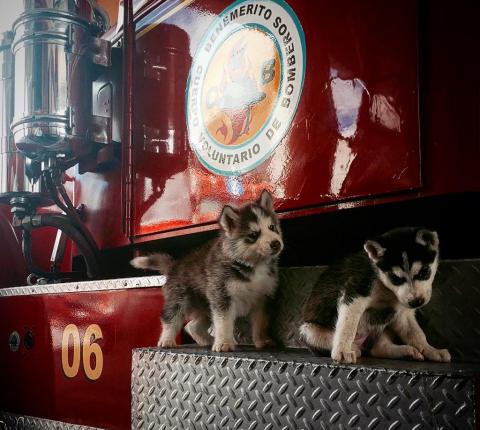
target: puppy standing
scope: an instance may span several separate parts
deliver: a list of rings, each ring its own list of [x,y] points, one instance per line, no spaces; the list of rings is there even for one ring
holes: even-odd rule
[[[320,277],[313,290],[304,310],[304,322],[300,328],[300,335],[312,351],[331,351],[331,357],[338,362],[354,363],[363,350],[368,350],[373,357],[396,358],[408,357],[419,360],[450,361],[450,355],[447,350],[438,350],[429,344],[415,317],[415,309],[427,304],[431,297],[433,280],[437,270],[439,254],[439,240],[436,232],[415,228],[401,228],[386,233],[374,241],[370,240],[365,243],[363,251],[329,267]],[[406,345],[394,344],[394,337],[399,337]]]
[[[268,328],[268,318],[265,311],[265,303],[268,297],[272,296],[277,286],[278,277],[277,258],[283,248],[283,244],[279,222],[273,207],[272,197],[267,191],[263,191],[259,200],[237,209],[228,206],[224,207],[219,220],[221,229],[218,237],[175,263],[168,255],[158,254],[135,258],[131,263],[134,267],[157,270],[167,275],[167,282],[163,288],[165,296],[165,304],[161,316],[162,332],[158,345],[162,347],[172,347],[176,345],[175,339],[186,316],[190,320],[185,329],[198,344],[203,346],[213,344],[212,351],[231,351],[235,348],[234,333],[234,324],[237,317],[250,315],[253,341],[257,349],[272,344],[267,334]],[[212,322],[214,329],[214,338],[207,332]]]

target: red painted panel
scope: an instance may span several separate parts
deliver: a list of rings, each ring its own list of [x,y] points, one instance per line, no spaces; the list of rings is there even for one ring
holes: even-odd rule
[[[480,176],[478,170],[478,162],[480,158],[480,84],[475,77],[480,75],[480,58],[472,54],[478,45],[480,34],[477,22],[480,11],[480,3],[463,0],[452,5],[442,2],[431,1],[422,6],[422,46],[420,66],[423,72],[422,89],[423,121],[422,134],[428,151],[422,161],[426,192],[431,194],[472,191],[480,191]]]
[[[255,170],[242,176],[229,178],[209,173],[198,161],[188,142],[185,113],[185,85],[194,53],[203,33],[229,2],[225,0],[182,2],[178,0],[148,1],[147,13],[137,17],[138,31],[142,31],[152,15],[175,9],[166,19],[137,40],[136,86],[135,187],[135,242],[215,228],[211,223],[224,202],[240,202],[256,196],[264,186],[273,189],[280,211],[291,217],[301,217],[308,213],[377,204],[391,200],[400,200],[448,193],[480,190],[480,179],[476,164],[480,156],[479,83],[475,77],[480,71],[480,62],[470,53],[475,52],[478,34],[474,20],[478,13],[478,3],[464,0],[454,6],[433,1],[357,2],[350,0],[313,2],[289,0],[304,29],[307,49],[307,67],[302,99],[290,131],[271,157]],[[75,203],[86,203],[87,223],[102,249],[123,246],[129,243],[122,229],[121,178],[119,165],[109,172],[75,175]],[[355,123],[345,107],[361,94]],[[418,134],[421,128],[421,173],[419,169]],[[420,99],[421,115],[420,128],[417,113],[417,98]]]
[[[122,219],[123,215],[122,206],[121,189],[122,179],[120,169],[120,163],[112,169],[106,172],[89,172],[75,176],[74,186],[73,190],[74,202],[76,206],[81,204],[85,205],[85,223],[88,228],[94,237],[100,249],[111,248],[127,245],[129,242],[122,228]]]
[[[0,410],[110,429],[130,429],[130,392],[131,350],[135,347],[156,345],[160,331],[159,315],[163,302],[161,288],[125,290],[0,298],[0,313],[2,320],[0,328],[0,378],[2,385],[0,392]],[[103,372],[97,381],[89,381],[84,374],[82,360],[77,377],[67,378],[62,369],[61,345],[64,328],[70,324],[75,324],[78,328],[81,342],[88,326],[95,323],[100,326],[103,336],[98,342],[103,352]],[[7,343],[10,333],[15,330],[19,332],[23,341],[26,332],[30,330],[35,336],[35,346],[28,351],[22,343],[19,352],[11,352]],[[71,340],[69,362],[73,363],[73,348]],[[94,367],[95,363],[93,359],[90,364]]]
[[[9,205],[0,205],[0,235],[3,245],[0,251],[0,288],[4,288],[23,285],[27,284],[27,278],[29,271],[22,253],[21,236],[21,232],[17,231],[12,227],[10,209]],[[32,230],[32,258],[35,266],[45,271],[50,271],[50,261],[57,232],[55,229],[48,227]],[[72,244],[68,239],[63,258],[59,269],[66,272],[71,271],[71,264]]]
[[[21,249],[21,245],[10,223],[11,216],[8,212],[8,207],[4,205],[0,205],[0,235],[2,246],[0,250],[0,288],[15,286],[24,284],[27,274],[26,266]]]
[[[280,203],[279,210],[288,210],[340,201],[348,198],[399,191],[420,186],[418,123],[416,3],[371,1],[366,8],[363,3],[344,0],[339,2],[320,2],[289,1],[305,31],[307,68],[302,98],[290,131],[271,157],[251,172],[241,176],[226,177],[211,173],[202,166],[188,144],[185,113],[185,93],[190,64],[200,39],[218,14],[231,3],[224,0],[197,1],[181,9],[137,39],[136,148],[135,228],[138,235],[210,222],[215,219],[222,204],[236,200],[241,202],[258,195],[263,187],[271,188]]]

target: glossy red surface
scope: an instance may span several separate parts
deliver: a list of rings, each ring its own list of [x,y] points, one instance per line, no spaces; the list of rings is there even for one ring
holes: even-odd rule
[[[21,285],[25,282],[27,271],[26,266],[21,249],[21,245],[10,223],[10,215],[8,212],[8,207],[0,204],[0,236],[1,240],[0,261],[0,288]]]
[[[137,93],[136,116],[136,146],[135,233],[139,235],[210,222],[216,218],[222,204],[233,201],[242,202],[258,195],[262,187],[270,188],[280,203],[279,208],[284,211],[353,198],[414,188],[420,186],[417,86],[416,37],[416,7],[413,1],[390,4],[374,0],[368,8],[351,1],[320,4],[298,1],[289,1],[305,31],[307,68],[302,97],[290,131],[271,157],[253,171],[244,175],[227,177],[210,173],[200,163],[190,147],[185,124],[185,93],[190,64],[200,39],[215,18],[229,3],[225,1],[194,1],[137,39],[137,79],[142,82]]]
[[[224,203],[239,203],[257,196],[264,187],[273,191],[280,211],[289,218],[311,213],[454,192],[479,191],[480,183],[475,164],[480,155],[478,113],[478,84],[469,77],[480,71],[478,61],[469,55],[475,47],[473,12],[467,1],[452,9],[440,3],[411,1],[385,2],[371,0],[367,4],[352,1],[322,2],[289,1],[303,28],[306,40],[306,74],[300,104],[289,132],[271,156],[254,170],[243,175],[227,177],[210,173],[200,163],[189,144],[185,113],[185,90],[192,59],[203,35],[218,14],[230,3],[225,0],[170,1],[150,2],[137,19],[134,153],[135,175],[133,222],[134,238],[126,239],[122,226],[121,184],[125,182],[118,166],[109,172],[75,175],[75,202],[86,204],[87,222],[101,248],[113,248],[136,242],[215,228],[213,223]]]
[[[422,29],[420,42],[421,46],[420,69],[422,73],[421,87],[422,137],[425,147],[422,165],[424,180],[424,194],[444,194],[449,192],[480,191],[480,176],[478,168],[480,157],[480,83],[472,77],[480,75],[480,59],[472,53],[480,38],[480,33],[477,23],[477,18],[480,14],[480,3],[464,0],[452,6],[446,3],[429,1],[420,8]]]
[[[3,386],[0,392],[0,404],[3,411],[110,429],[130,429],[130,392],[131,350],[135,347],[156,345],[160,330],[159,314],[163,301],[161,289],[147,289],[125,290],[0,298],[0,313],[2,320],[0,327],[0,377]],[[87,380],[81,364],[78,374],[73,378],[67,378],[62,369],[62,356],[61,347],[64,328],[71,323],[78,327],[81,341],[88,326],[95,323],[100,326],[103,336],[98,342],[103,352],[103,372],[97,381]],[[20,334],[22,343],[18,352],[10,351],[7,340],[14,329]],[[27,331],[34,333],[34,347],[28,350],[23,343]],[[72,342],[70,341],[70,364],[73,360]]]
[[[91,232],[95,239],[100,249],[111,248],[123,246],[129,243],[128,239],[124,233],[123,226],[122,197],[121,199],[122,185],[122,179],[120,166],[118,163],[115,168],[107,172],[101,173],[95,173],[89,172],[75,176],[73,192],[73,200],[76,206],[83,203],[85,206],[85,224]]]
[[[0,237],[2,245],[0,249],[0,288],[25,285],[27,281],[27,277],[29,273],[22,252],[21,237],[21,233],[12,228],[11,221],[10,206],[1,204],[0,207]],[[44,228],[32,231],[32,258],[35,265],[45,271],[50,271],[50,260],[57,231],[51,228]],[[66,247],[63,261],[61,262],[60,269],[63,271],[71,271],[71,243],[69,240]]]

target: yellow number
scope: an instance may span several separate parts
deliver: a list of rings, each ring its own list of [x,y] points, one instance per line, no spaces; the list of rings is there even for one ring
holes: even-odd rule
[[[63,333],[62,344],[62,366],[64,374],[68,377],[72,378],[76,376],[78,372],[80,364],[80,338],[79,333],[77,327],[73,324],[69,324],[65,329]],[[71,336],[73,339],[73,361],[71,366],[69,360],[69,342]]]
[[[85,374],[89,380],[97,380],[101,375],[103,368],[103,354],[101,348],[96,342],[97,340],[102,339],[102,332],[100,327],[96,324],[92,324],[87,329],[84,336],[83,347],[83,362]],[[95,367],[91,368],[91,358],[92,354],[95,358]]]
[[[98,324],[93,324],[87,327],[83,340],[83,355],[82,353],[84,371],[87,378],[93,381],[97,380],[101,376],[103,369],[103,353],[99,344],[95,342],[103,338],[101,329]],[[74,378],[78,373],[80,366],[81,350],[79,330],[75,324],[69,324],[64,330],[62,340],[62,366],[64,374],[69,378]],[[71,366],[69,360],[69,348],[70,336],[73,340],[73,361]],[[95,361],[94,367],[92,367],[92,354]]]

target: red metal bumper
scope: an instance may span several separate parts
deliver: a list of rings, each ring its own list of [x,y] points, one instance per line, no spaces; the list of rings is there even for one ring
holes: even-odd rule
[[[110,429],[130,429],[131,375],[131,360],[132,348],[156,345],[160,331],[159,315],[163,303],[162,290],[156,286],[163,284],[163,276],[121,280],[29,287],[1,290],[0,297],[0,313],[2,320],[0,327],[0,378],[2,385],[0,392],[0,411]],[[4,296],[20,292],[24,295]],[[47,293],[36,294],[40,289]],[[19,339],[13,333],[18,332]]]

